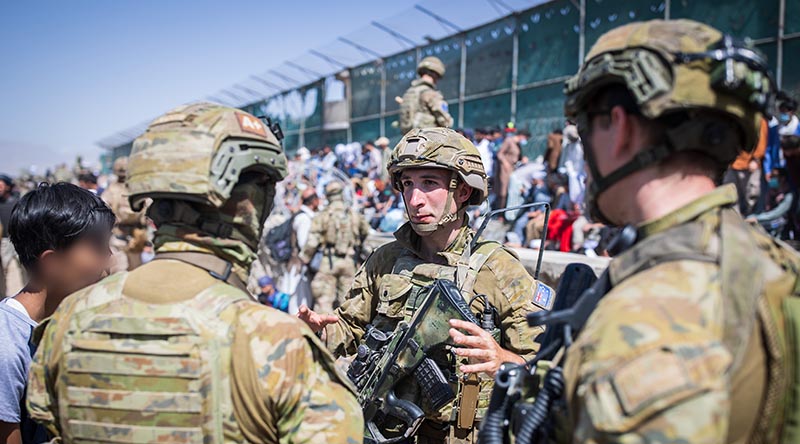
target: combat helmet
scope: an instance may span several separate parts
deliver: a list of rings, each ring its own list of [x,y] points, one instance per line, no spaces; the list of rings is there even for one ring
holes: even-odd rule
[[[448,186],[449,192],[446,206],[449,207],[460,179],[474,190],[466,205],[479,205],[488,197],[488,180],[478,149],[467,139],[452,129],[439,127],[433,128],[413,129],[404,136],[391,152],[387,168],[390,175],[393,188],[402,194],[401,171],[410,168],[437,168],[449,170],[452,174]],[[428,224],[416,224],[415,228],[421,231],[434,231],[458,218],[457,213],[445,214],[439,222]]]
[[[278,140],[258,118],[242,111],[213,103],[201,102],[176,108],[155,119],[141,136],[135,140],[129,162],[129,187],[131,204],[137,208],[145,198],[172,198],[192,201],[218,208],[230,197],[231,191],[244,170],[260,170],[276,181],[282,180],[287,174],[287,160]]]
[[[417,67],[417,73],[421,75],[425,69],[426,70],[430,71],[443,78],[446,70],[444,63],[437,57],[433,56],[429,56],[422,59],[419,63]]]
[[[230,237],[233,225],[250,225],[245,241],[252,245],[258,238],[254,230],[260,229],[250,215],[229,214],[228,222],[207,220],[209,215],[220,213],[243,175],[253,173],[265,178],[266,182],[257,187],[252,187],[252,192],[259,195],[253,205],[262,210],[258,218],[265,218],[271,208],[274,195],[274,183],[283,179],[287,173],[287,160],[276,135],[256,117],[243,111],[213,103],[201,102],[178,107],[155,119],[143,134],[135,140],[129,162],[127,184],[132,208],[138,211],[147,197],[156,201],[148,213],[155,221],[155,216],[196,226],[212,235]],[[210,213],[197,215],[196,208]],[[191,203],[191,206],[177,204],[182,202]]]
[[[116,159],[113,164],[112,169],[113,173],[119,178],[123,178],[127,176],[128,162],[128,156],[123,156]]]
[[[642,152],[627,164],[604,177],[599,172],[590,148],[586,150],[587,163],[593,176],[587,197],[592,201],[600,193],[627,175],[661,161],[674,152],[681,151],[703,152],[722,168],[730,164],[741,150],[752,150],[756,145],[762,118],[772,99],[773,89],[765,58],[750,43],[739,41],[707,25],[689,20],[654,20],[623,25],[602,35],[586,56],[586,60],[577,74],[565,83],[565,113],[576,120],[584,138],[589,123],[587,105],[598,91],[612,85],[624,85],[634,98],[636,111],[630,109],[648,119],[664,122],[668,127],[664,142]]]
[[[338,199],[339,200],[343,200],[344,186],[340,182],[336,181],[332,181],[325,185],[324,189],[326,196],[329,201]]]

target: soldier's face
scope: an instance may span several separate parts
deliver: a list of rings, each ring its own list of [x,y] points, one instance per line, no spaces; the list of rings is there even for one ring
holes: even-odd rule
[[[448,188],[451,172],[447,170],[432,168],[420,168],[403,170],[401,181],[403,189],[403,196],[411,222],[417,224],[427,224],[439,222],[444,215],[455,212],[469,197],[471,189],[465,184],[461,183],[454,194],[453,198],[450,202],[450,208],[446,207],[448,200]]]

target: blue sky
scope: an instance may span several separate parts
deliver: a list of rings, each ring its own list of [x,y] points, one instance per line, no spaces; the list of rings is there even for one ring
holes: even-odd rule
[[[0,134],[1,171],[16,174],[22,166],[35,165],[42,169],[61,161],[72,161],[78,153],[95,160],[100,151],[94,144],[98,140],[155,116],[178,104],[201,98],[272,67],[307,50],[324,44],[373,20],[409,7],[413,1],[397,0],[390,3],[366,0],[330,1],[91,1],[87,0],[36,2],[3,0],[0,4]]]
[[[334,69],[306,52],[314,48],[335,56],[351,66],[371,58],[335,41],[341,35],[386,55],[404,49],[404,45],[368,24],[374,19],[406,34],[419,43],[425,35],[439,38],[454,31],[411,8],[419,2],[465,29],[508,13],[490,0],[350,0],[346,1],[164,0],[80,0],[24,1],[0,0],[0,140],[1,172],[17,175],[21,169],[36,165],[39,171],[81,155],[94,162],[102,150],[94,144],[99,140],[149,120],[176,105],[203,98],[277,66],[288,60],[329,73]],[[312,79],[285,65],[278,70],[304,83]],[[518,9],[543,0],[504,0],[503,5]],[[273,82],[285,87],[284,81],[272,77]]]

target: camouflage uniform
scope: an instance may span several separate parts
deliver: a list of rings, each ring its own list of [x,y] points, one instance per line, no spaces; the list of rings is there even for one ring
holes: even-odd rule
[[[734,186],[723,186],[666,215],[638,226],[638,239],[634,246],[613,260],[608,271],[611,289],[600,301],[567,355],[564,370],[569,416],[562,441],[591,443],[670,442],[713,443],[778,442],[790,388],[786,350],[781,309],[769,304],[800,293],[797,277],[800,261],[797,253],[744,222],[735,211],[737,198]],[[592,91],[615,82],[627,86],[645,119],[656,119],[674,112],[693,111],[690,119],[679,120],[666,133],[669,140],[660,141],[635,158],[626,173],[622,168],[601,176],[587,146],[587,163],[593,174],[590,194],[592,201],[616,179],[656,163],[677,151],[713,160],[721,170],[733,161],[740,149],[753,147],[770,86],[763,61],[746,47],[735,48],[718,31],[700,23],[682,20],[636,23],[617,28],[599,39],[578,75],[567,83],[567,113],[576,116],[583,133],[588,125],[586,106]],[[730,63],[727,83],[717,83],[714,76],[725,72],[726,61]],[[629,60],[641,61],[641,71],[632,70]]]
[[[357,259],[356,250],[360,249],[369,232],[369,225],[361,214],[351,209],[343,200],[343,189],[340,183],[332,182],[325,189],[328,202],[327,207],[314,217],[307,242],[301,253],[301,260],[308,263],[318,251],[322,252],[322,262],[311,283],[311,289],[317,311],[329,313],[342,304],[353,281],[356,269],[355,263]]]
[[[440,92],[436,90],[436,85],[422,79],[415,79],[403,95],[400,110],[399,125],[403,135],[414,128],[443,127],[449,127],[453,125],[453,118],[449,115],[448,105]],[[437,57],[426,57],[419,64],[417,68],[419,74],[424,70],[432,72],[440,77],[444,77],[445,69],[444,65]]]
[[[552,290],[534,280],[512,252],[493,242],[479,241],[475,253],[465,252],[468,243],[473,239],[475,232],[465,225],[450,246],[439,254],[439,260],[436,264],[421,259],[420,246],[421,239],[409,221],[395,233],[396,240],[377,249],[367,260],[357,274],[348,299],[336,312],[340,322],[326,326],[324,337],[327,347],[336,356],[352,355],[361,341],[369,324],[383,331],[393,331],[401,320],[408,320],[423,301],[417,298],[423,288],[431,284],[434,279],[443,278],[465,283],[459,285],[467,302],[476,294],[485,294],[488,302],[498,310],[501,319],[498,342],[505,348],[528,359],[539,349],[533,338],[542,331],[528,328],[524,317],[528,312],[549,308],[554,297]],[[413,131],[405,136],[392,153],[390,168],[396,186],[398,172],[404,168],[413,167],[449,168],[474,188],[471,204],[485,199],[486,181],[479,154],[472,144],[451,130],[437,128]],[[482,374],[477,381],[456,373],[457,366],[452,356],[448,353],[432,357],[457,378],[450,379],[457,395],[456,400],[439,411],[428,415],[417,437],[417,443],[474,442],[478,424],[488,404],[488,395],[494,382]],[[476,406],[464,401],[457,410],[462,387],[475,383],[480,388]],[[411,377],[407,384],[401,384],[397,397],[419,401],[420,395],[416,381]],[[457,275],[465,257],[477,261],[472,279],[459,279]],[[476,310],[485,308],[479,298],[471,307]],[[412,147],[418,137],[422,139],[419,150]],[[535,299],[538,290],[546,293],[546,298]],[[428,159],[426,155],[436,155],[437,151],[441,156],[438,160]],[[415,153],[412,161],[405,151],[407,147]],[[452,150],[453,156],[442,145]],[[465,412],[459,417],[460,409]]]
[[[130,168],[131,205],[138,210],[146,197],[155,199],[147,214],[157,223],[155,260],[130,272],[117,273],[68,297],[39,333],[41,339],[29,376],[28,407],[32,417],[46,425],[50,432],[65,442],[194,443],[278,443],[315,442],[352,443],[361,441],[363,426],[359,407],[348,381],[335,368],[331,356],[303,322],[257,303],[242,289],[264,219],[272,204],[275,182],[285,177],[286,160],[277,139],[252,115],[216,104],[200,103],[180,107],[155,120],[134,145]]]
[[[757,436],[772,436],[762,442],[774,442],[775,435],[767,434],[769,418],[778,413],[775,402],[767,402],[767,395],[777,382],[768,383],[770,351],[765,345],[769,336],[757,320],[763,313],[753,314],[760,298],[773,297],[793,283],[800,266],[798,254],[775,242],[760,230],[747,225],[735,212],[736,188],[728,184],[674,212],[639,227],[640,238],[636,245],[613,261],[609,270],[613,288],[601,301],[568,354],[565,370],[574,441],[587,443],[664,441],[702,443],[747,442]],[[638,271],[647,261],[664,262],[643,271]],[[668,254],[682,254],[686,260],[664,260]]]
[[[143,244],[146,239],[145,210],[136,212],[132,210],[127,197],[128,192],[125,183],[127,172],[128,157],[122,157],[115,160],[113,167],[114,172],[118,180],[107,187],[103,192],[100,197],[107,203],[114,213],[117,219],[110,244],[114,261],[111,271],[113,273],[132,270],[141,264],[140,254],[144,245],[134,245]],[[139,243],[131,241],[138,239]]]

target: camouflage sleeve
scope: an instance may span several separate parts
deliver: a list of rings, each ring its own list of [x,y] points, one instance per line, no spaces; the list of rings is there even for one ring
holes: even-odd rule
[[[52,316],[41,323],[34,332],[33,343],[38,347],[29,371],[26,401],[27,410],[31,418],[45,426],[52,437],[61,437],[58,413],[57,383],[59,379],[59,366],[62,350],[61,343],[67,327],[66,321],[74,310],[78,299],[87,290],[83,290],[63,300]]]
[[[308,263],[314,255],[322,242],[322,219],[321,214],[317,214],[312,221],[311,228],[309,232],[307,241],[299,255],[300,258],[303,262]]]
[[[363,417],[352,387],[346,377],[336,369],[333,359],[305,324],[295,318],[265,307],[255,305],[241,312],[239,326],[233,345],[234,363],[232,388],[236,415],[248,442],[278,442],[283,444],[314,443],[354,443],[363,441]]]
[[[496,307],[500,315],[503,340],[503,348],[513,352],[528,360],[532,358],[540,345],[533,340],[544,331],[542,327],[529,327],[526,320],[526,314],[544,309],[534,304],[534,297],[537,287],[537,283],[513,253],[505,249],[501,249],[492,255],[478,274],[474,289],[477,294],[484,294],[488,296],[490,303]]]
[[[616,288],[603,299],[591,317],[588,324],[568,353],[565,370],[567,396],[573,425],[573,439],[577,442],[595,443],[664,442],[717,443],[728,433],[730,404],[728,371],[733,358],[721,341],[721,309],[713,308],[713,284],[699,283],[700,293],[693,290],[686,273],[668,283],[652,273],[645,272],[633,278],[631,284]],[[703,295],[693,301],[688,295]],[[687,288],[676,288],[684,283]]]
[[[377,307],[379,302],[378,291],[383,276],[391,273],[393,265],[403,250],[395,241],[382,246],[372,252],[356,274],[347,299],[335,312],[339,319],[337,323],[326,326],[323,337],[328,350],[337,358],[355,354],[358,345],[366,330],[367,325],[373,321],[377,314]]]
[[[368,236],[370,231],[370,224],[364,216],[359,213],[358,215],[359,219],[359,229],[360,235],[359,239],[362,244]]]
[[[376,253],[372,253],[358,271],[355,277],[347,299],[342,305],[337,308],[335,313],[339,319],[337,323],[326,326],[323,337],[327,349],[336,357],[342,357],[355,354],[357,346],[366,330],[366,326],[372,321],[377,305],[377,299],[373,290],[373,274],[371,270],[375,262]]]
[[[437,126],[446,127],[452,127],[454,121],[450,114],[448,105],[439,91],[431,89],[423,92],[420,97],[421,102],[424,103],[430,113],[434,116]]]

